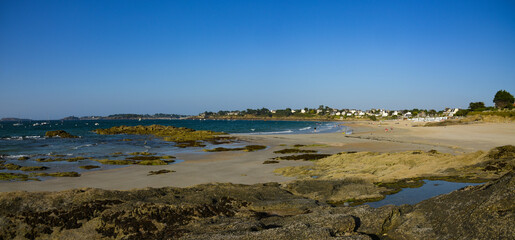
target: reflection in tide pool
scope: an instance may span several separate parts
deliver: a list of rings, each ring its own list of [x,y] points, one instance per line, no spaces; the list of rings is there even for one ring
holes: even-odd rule
[[[396,194],[388,195],[381,201],[365,203],[367,205],[374,207],[379,207],[387,205],[415,204],[427,199],[443,194],[449,193],[462,188],[468,186],[480,185],[482,183],[464,183],[450,182],[438,180],[433,181],[431,180],[424,180],[425,184],[421,187],[417,188],[405,188]]]

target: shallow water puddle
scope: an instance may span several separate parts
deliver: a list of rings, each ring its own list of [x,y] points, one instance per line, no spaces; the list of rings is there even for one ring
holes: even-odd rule
[[[417,188],[405,188],[396,194],[388,195],[382,200],[375,202],[364,203],[372,207],[379,207],[387,205],[415,204],[427,199],[443,194],[449,193],[467,186],[473,186],[483,184],[481,183],[466,183],[450,182],[439,180],[424,180],[425,184],[421,187]]]

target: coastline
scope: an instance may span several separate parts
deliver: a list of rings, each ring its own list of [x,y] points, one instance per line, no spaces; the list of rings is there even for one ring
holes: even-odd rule
[[[274,152],[296,144],[311,145],[310,149],[316,150],[323,154],[335,154],[340,152],[355,151],[359,152],[366,151],[382,153],[416,150],[428,151],[433,150],[444,153],[456,154],[467,153],[479,150],[487,151],[493,147],[515,143],[515,124],[505,123],[484,123],[480,124],[439,127],[416,128],[404,124],[369,122],[351,122],[344,125],[351,127],[355,132],[351,135],[336,133],[308,134],[252,135],[239,134],[238,137],[250,144],[260,144],[268,146],[267,149],[253,152],[184,153],[176,156],[184,162],[162,166],[131,166],[114,169],[88,172],[77,178],[56,178],[38,182],[33,181],[23,182],[0,182],[0,192],[21,191],[58,191],[79,188],[98,188],[116,190],[127,190],[151,187],[163,187],[167,186],[184,187],[207,183],[220,182],[227,182],[239,184],[250,184],[270,182],[278,182],[283,183],[291,181],[296,178],[282,176],[274,173],[275,169],[285,167],[310,165],[314,163],[307,161],[281,161],[276,164],[263,164],[263,162],[277,156]],[[147,176],[149,172],[163,169],[176,171],[172,173],[153,176]],[[394,130],[388,133],[384,132],[384,128],[393,126]]]

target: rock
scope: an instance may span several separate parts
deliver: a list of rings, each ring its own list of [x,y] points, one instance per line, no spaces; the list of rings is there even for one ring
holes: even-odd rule
[[[53,131],[47,131],[45,134],[46,137],[52,137],[69,138],[78,138],[78,136],[73,135],[63,130],[57,130]]]
[[[399,235],[404,237],[398,239],[427,239],[436,238],[447,239],[459,237],[461,239],[514,239],[515,235],[515,228],[512,226],[515,221],[515,172],[510,172],[499,179],[482,185],[467,188],[455,191],[449,194],[441,195],[422,202],[414,206],[412,211],[401,215],[401,219],[398,225],[394,224],[388,232],[389,236]]]
[[[374,209],[368,206],[348,207],[333,207],[317,200],[307,198],[285,189],[276,183],[247,185],[233,184],[205,184],[187,188],[149,188],[141,190],[115,191],[96,189],[79,189],[60,192],[18,192],[0,193],[0,239],[26,238],[79,239],[103,238],[122,239],[319,239],[515,239],[515,229],[512,225],[515,219],[515,173],[510,172],[499,179],[480,186],[470,187],[432,198],[415,205],[389,206]],[[309,189],[312,185],[305,188],[298,181],[296,189]]]

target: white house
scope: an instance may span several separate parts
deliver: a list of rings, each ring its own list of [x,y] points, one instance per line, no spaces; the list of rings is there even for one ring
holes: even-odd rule
[[[387,117],[388,116],[388,112],[384,111],[380,111],[382,112],[380,113],[382,117]]]
[[[301,109],[301,113],[306,113],[306,110],[305,109]]]

